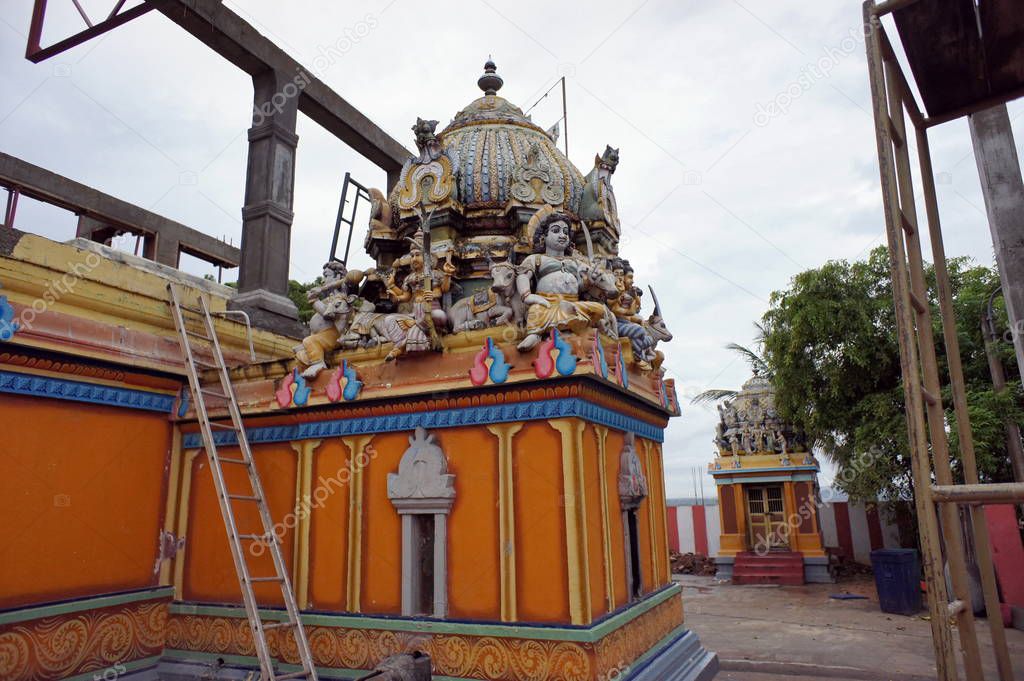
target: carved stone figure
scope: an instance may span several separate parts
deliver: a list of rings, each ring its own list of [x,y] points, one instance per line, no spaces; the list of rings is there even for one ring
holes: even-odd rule
[[[457,159],[453,159],[442,147],[440,141],[435,134],[438,121],[417,118],[417,122],[412,128],[419,154],[405,163],[401,172],[397,186],[397,204],[401,210],[411,210],[426,204],[440,204],[452,198],[455,186],[454,169],[457,165]]]
[[[633,284],[633,269],[626,259],[616,258],[611,261],[611,267],[617,278],[617,294],[613,296],[608,305],[616,318],[618,336],[630,339],[634,360],[642,370],[650,370],[651,366],[648,360],[651,353],[653,342],[643,323],[640,313],[642,290]]]
[[[300,367],[304,367],[302,374],[304,378],[315,378],[323,369],[327,368],[325,354],[336,347],[340,337],[345,331],[351,310],[346,292],[346,267],[339,261],[330,261],[324,265],[323,274],[324,283],[320,286],[312,288],[307,294],[315,313],[309,321],[310,334],[292,349]]]
[[[616,235],[620,232],[620,227],[615,196],[611,184],[611,177],[619,163],[619,150],[606,145],[606,150],[601,156],[595,157],[595,166],[584,179],[585,186],[580,209],[580,218],[585,221],[592,222],[600,221],[613,230]]]
[[[371,187],[368,191],[370,196],[371,204],[369,222],[369,233],[367,238],[394,238],[393,212],[390,204],[381,190]]]
[[[674,337],[667,327],[666,323],[662,315],[660,304],[653,290],[653,288],[649,287],[653,299],[655,304],[655,308],[652,314],[644,323],[644,327],[652,341],[649,358],[649,362],[655,370],[659,370],[664,361],[664,353],[657,349],[658,342],[670,342]]]
[[[533,235],[533,254],[526,257],[519,269],[517,289],[524,303],[528,305],[526,326],[527,336],[519,345],[519,351],[528,351],[540,342],[543,334],[553,328],[580,332],[589,327],[602,329],[614,335],[613,317],[607,307],[601,302],[581,300],[579,294],[589,286],[600,285],[604,273],[593,271],[591,264],[572,257],[573,249],[571,221],[567,215],[552,212],[540,221]]]
[[[301,344],[293,349],[300,367],[305,367],[301,373],[304,378],[313,379],[323,370],[327,368],[326,354],[337,347],[339,339],[347,330],[351,314],[350,295],[342,293],[338,293],[325,300],[313,302],[319,316],[318,326],[325,324],[331,324],[304,338]]]
[[[494,262],[488,257],[492,286],[474,295],[457,301],[448,312],[452,325],[452,332],[458,332],[512,323],[521,324],[525,316],[525,307],[521,299],[516,293],[516,277],[517,271],[514,265],[506,261]]]
[[[621,503],[624,508],[634,508],[648,495],[648,484],[635,448],[635,435],[631,433],[626,433],[622,450],[620,456],[620,470],[618,478],[618,490]]]
[[[782,430],[776,431],[776,440],[783,456],[788,456],[788,442]]]
[[[560,176],[553,173],[550,164],[541,157],[539,143],[533,142],[528,150],[525,160],[514,168],[512,172],[513,182],[510,188],[510,192],[515,199],[525,204],[542,203],[554,206],[558,206],[564,202],[564,183]]]
[[[749,426],[744,426],[740,433],[742,447],[745,452],[749,453],[753,451],[751,430],[750,430]]]
[[[391,299],[397,303],[411,302],[413,325],[406,327],[404,318],[400,322],[406,333],[405,342],[390,353],[386,359],[393,359],[404,352],[423,351],[435,346],[437,335],[448,330],[448,316],[441,306],[441,298],[451,287],[451,276],[455,270],[454,266],[446,260],[439,274],[432,274],[434,267],[427,269],[423,250],[415,240],[409,239],[412,245],[409,254],[398,261],[387,281],[387,289]],[[396,284],[396,271],[402,267],[409,267],[409,272],[402,280],[401,286]],[[435,260],[432,253],[430,259]]]
[[[387,314],[376,312],[374,304],[358,297],[354,304],[352,318],[338,343],[340,347],[347,349],[367,348],[382,345],[389,342],[393,343],[393,348],[384,359],[391,361],[407,351],[410,342],[409,329],[416,327],[417,322],[413,315],[398,313]],[[430,347],[414,345],[415,350],[425,350]],[[412,342],[416,343],[422,342],[418,335]]]
[[[413,436],[409,437],[410,446],[402,456],[397,473],[388,474],[387,487],[388,498],[394,502],[398,500],[454,500],[455,494],[454,483],[455,475],[447,473],[447,459],[443,451],[436,442],[434,436],[421,427],[417,427]]]

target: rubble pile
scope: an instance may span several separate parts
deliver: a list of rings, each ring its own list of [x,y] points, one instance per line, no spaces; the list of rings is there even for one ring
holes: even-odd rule
[[[714,575],[717,570],[714,559],[702,554],[689,553],[681,554],[674,552],[670,552],[670,561],[673,574],[691,574],[709,576]]]

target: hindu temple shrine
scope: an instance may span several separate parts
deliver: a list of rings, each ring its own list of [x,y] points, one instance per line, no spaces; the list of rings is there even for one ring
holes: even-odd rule
[[[714,440],[717,455],[708,467],[716,485],[721,533],[717,561],[719,578],[731,578],[734,584],[799,584],[832,581],[818,513],[821,507],[818,479],[819,465],[803,434],[781,419],[775,407],[775,392],[768,377],[755,373],[735,395],[718,406],[719,419]]]
[[[0,391],[7,469],[2,483],[7,554],[0,564],[0,676],[9,679],[88,678],[116,666],[119,678],[200,678],[211,669],[261,672],[264,678],[360,678],[403,654],[428,657],[433,678],[510,680],[709,679],[718,663],[685,625],[680,587],[671,580],[667,542],[664,431],[681,410],[659,346],[673,338],[656,298],[618,251],[622,230],[613,185],[620,150],[596,149],[591,167],[579,169],[560,151],[557,138],[499,94],[504,81],[488,60],[475,98],[443,125],[427,101],[408,138],[417,147],[388,187],[367,190],[373,204],[363,246],[375,265],[362,271],[325,257],[322,283],[308,293],[314,314],[299,338],[277,332],[238,312],[234,289],[83,239],[60,243],[12,229],[0,235]],[[724,512],[722,547],[739,554],[755,536],[754,488],[770,509],[813,494],[813,461],[796,440],[748,439],[755,380],[734,404],[715,472]],[[815,534],[798,531],[787,541],[807,557],[823,555]]]

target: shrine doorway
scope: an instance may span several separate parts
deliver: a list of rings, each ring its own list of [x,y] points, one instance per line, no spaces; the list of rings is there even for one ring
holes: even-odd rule
[[[751,549],[759,552],[789,550],[789,546],[785,524],[785,505],[782,485],[746,486],[748,539]]]

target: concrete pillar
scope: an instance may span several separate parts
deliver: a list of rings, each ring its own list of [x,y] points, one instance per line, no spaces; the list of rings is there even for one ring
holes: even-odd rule
[[[248,130],[249,149],[243,218],[239,280],[239,292],[232,301],[231,308],[247,310],[255,326],[301,337],[303,333],[296,306],[287,296],[290,253],[290,233],[293,217],[294,164],[298,137],[295,132],[299,89],[292,74],[285,74],[269,69],[253,77],[254,87],[253,126]]]
[[[1006,106],[1000,105],[969,116],[969,124],[1005,302],[1008,312],[1017,362],[1017,373],[1024,379],[1024,186]]]

